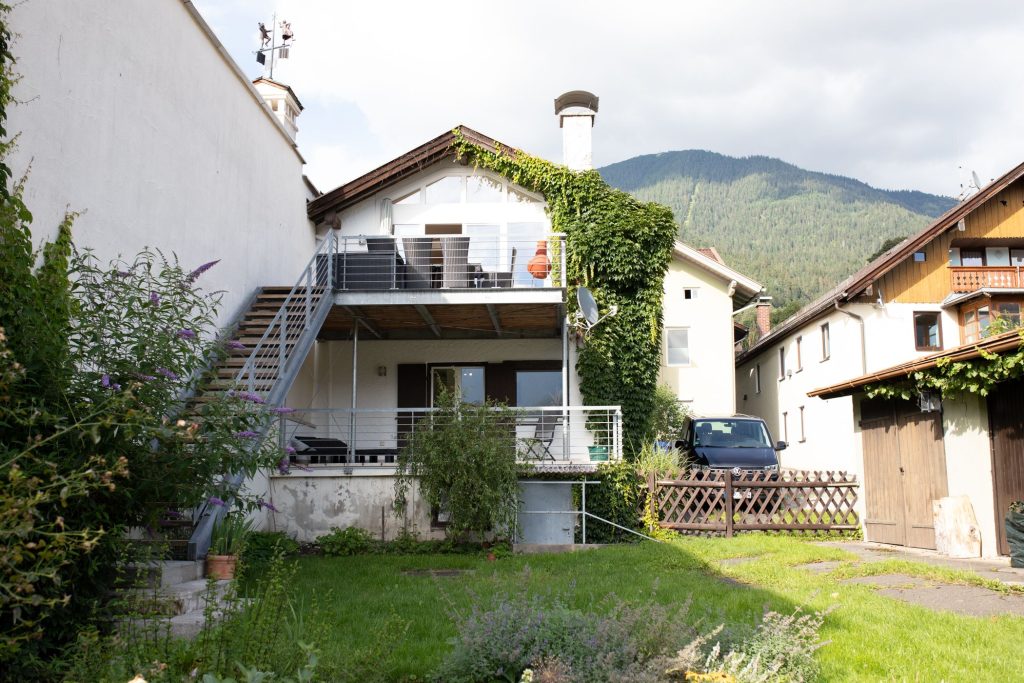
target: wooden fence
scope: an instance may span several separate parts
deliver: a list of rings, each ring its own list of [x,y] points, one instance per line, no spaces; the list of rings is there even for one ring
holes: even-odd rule
[[[858,486],[855,476],[842,472],[786,471],[775,473],[753,470],[723,470],[693,469],[683,473],[679,479],[659,479],[654,473],[647,478],[650,495],[651,515],[658,519],[661,527],[678,531],[724,533],[729,538],[737,531],[763,530],[810,531],[852,531],[860,528],[855,508]]]

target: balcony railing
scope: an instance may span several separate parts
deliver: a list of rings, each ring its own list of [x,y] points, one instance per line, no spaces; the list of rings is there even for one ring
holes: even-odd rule
[[[361,466],[393,466],[401,449],[409,446],[413,432],[436,426],[435,410],[431,408],[397,409],[319,409],[297,410],[281,416],[277,431],[282,449],[296,449],[289,458],[296,464]],[[590,463],[596,461],[620,459],[622,454],[621,408],[617,406],[574,406],[570,407],[513,407],[513,423],[508,426],[515,436],[517,452],[520,459],[540,464]]]
[[[425,290],[456,290],[510,288],[547,288],[564,286],[565,260],[564,235],[553,234],[544,238],[516,239],[496,235],[392,236],[374,236],[338,237],[335,251],[330,257],[321,255],[320,260],[332,259],[333,268],[319,267],[320,272],[331,272],[333,289],[344,291]],[[326,284],[322,277],[319,284]]]
[[[1001,267],[954,267],[950,266],[951,290],[956,293],[969,292],[987,288],[1001,289],[1022,287],[1021,267],[1017,266]]]

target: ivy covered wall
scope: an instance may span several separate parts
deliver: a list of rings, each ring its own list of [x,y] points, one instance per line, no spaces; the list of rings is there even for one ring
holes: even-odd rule
[[[659,204],[643,202],[606,184],[595,170],[578,172],[500,145],[495,152],[471,143],[456,129],[454,147],[457,155],[504,176],[520,186],[544,195],[554,232],[566,233],[568,306],[570,317],[576,312],[575,288],[586,285],[593,293],[603,314],[614,304],[619,312],[591,330],[579,354],[576,368],[584,403],[591,405],[620,404],[623,410],[625,447],[628,455],[638,450],[645,438],[657,384],[661,350],[663,283],[678,229],[670,209]]]

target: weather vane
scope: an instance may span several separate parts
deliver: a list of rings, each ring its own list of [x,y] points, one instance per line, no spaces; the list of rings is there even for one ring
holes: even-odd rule
[[[283,20],[278,22],[274,13],[269,30],[263,21],[258,23],[258,28],[260,33],[261,47],[255,51],[257,63],[266,67],[268,53],[270,57],[270,63],[267,69],[269,79],[273,79],[275,65],[278,59],[287,59],[289,55],[289,49],[294,39],[294,35],[289,22]]]

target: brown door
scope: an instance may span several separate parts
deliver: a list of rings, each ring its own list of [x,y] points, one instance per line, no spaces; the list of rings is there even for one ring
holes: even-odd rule
[[[891,416],[861,421],[862,432],[865,506],[866,510],[865,529],[867,540],[884,543],[902,545],[906,544],[903,493],[901,481],[898,442],[894,418]]]
[[[866,510],[865,527],[867,540],[923,548],[935,548],[932,502],[946,495],[948,491],[940,413],[921,413],[913,404],[903,401],[865,401],[861,405],[862,418],[861,422],[864,466],[864,489]]]
[[[1014,500],[1024,500],[1024,380],[1019,379],[1001,384],[988,396],[988,406],[992,444],[993,474],[996,526],[999,552],[1005,555],[1010,554],[1005,533],[1004,517],[1009,506]]]

